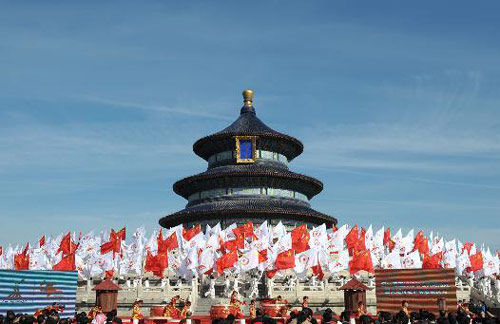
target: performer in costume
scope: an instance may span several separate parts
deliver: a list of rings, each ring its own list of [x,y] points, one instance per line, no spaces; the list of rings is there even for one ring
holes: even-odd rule
[[[252,298],[258,297],[259,293],[258,286],[259,285],[258,278],[254,276],[252,279],[251,284],[249,297]]]
[[[368,312],[367,314],[366,309],[364,304],[361,300],[358,304],[358,307],[356,313],[356,319],[358,319],[362,316],[364,315],[368,315]]]
[[[209,297],[213,299],[215,298],[215,284],[216,282],[214,277],[212,276],[210,276],[209,284],[209,288],[205,294],[205,297]]]
[[[274,303],[279,304],[281,303],[286,305],[287,303],[288,305],[288,301],[285,299],[283,299],[281,295],[278,295],[274,301]]]
[[[58,312],[56,313],[63,312],[64,310],[64,306],[62,305],[60,305],[56,302],[53,303],[53,304],[37,310],[34,315],[36,317],[37,317],[42,314],[51,312],[52,310]]]
[[[405,299],[402,303],[401,311],[403,311],[406,315],[409,319],[410,317],[410,313],[408,308],[409,306],[409,304]]]
[[[257,317],[256,310],[256,305],[255,300],[251,300],[249,307],[249,316],[251,320],[255,319]]]
[[[240,281],[238,279],[238,275],[236,275],[233,282],[233,291],[235,291],[239,293],[239,285]]]
[[[180,317],[184,319],[190,316],[192,312],[191,309],[191,303],[190,301],[186,301],[183,308],[180,313]]]
[[[102,310],[101,306],[96,305],[89,311],[88,316],[88,318],[92,320],[94,319],[96,315],[102,312]]]
[[[241,305],[244,304],[244,303],[237,298],[238,296],[238,292],[234,291],[233,291],[231,295],[230,301],[230,305],[236,307],[237,309],[237,313],[236,318],[243,318],[243,315],[241,311]]]
[[[182,301],[182,300],[179,295],[175,295],[170,301],[164,308],[164,317],[174,318],[176,319],[181,317],[181,313],[179,309],[177,307],[177,303]]]
[[[231,285],[229,276],[227,274],[225,277],[224,293],[226,296],[229,295],[230,291],[230,285]]]
[[[133,324],[138,324],[140,320],[144,318],[144,317],[141,312],[141,308],[143,303],[143,300],[138,300],[134,302],[132,309],[132,316]]]
[[[304,296],[302,302],[302,308],[308,308],[309,306],[309,298],[308,296]]]

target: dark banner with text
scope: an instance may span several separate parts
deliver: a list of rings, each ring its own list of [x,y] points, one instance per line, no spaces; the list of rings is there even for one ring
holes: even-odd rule
[[[442,299],[441,304],[445,303],[447,311],[456,310],[457,302],[455,279],[455,273],[454,269],[414,269],[386,270],[375,270],[377,307],[377,311],[385,311],[395,313],[400,312],[402,300],[409,301],[409,312],[418,312],[421,308],[437,314],[439,310],[438,304],[438,300]]]

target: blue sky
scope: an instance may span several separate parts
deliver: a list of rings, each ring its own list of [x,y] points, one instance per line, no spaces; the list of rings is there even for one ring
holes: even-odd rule
[[[68,230],[86,230],[143,225],[152,230],[161,216],[181,209],[186,202],[171,191],[172,184],[182,177],[203,171],[207,164],[191,152],[194,140],[223,128],[236,118],[242,104],[241,89],[255,89],[255,106],[260,117],[271,127],[299,138],[305,145],[305,153],[294,161],[291,169],[322,179],[326,189],[311,202],[316,209],[336,216],[342,222],[435,230],[449,239],[456,237],[500,248],[500,37],[499,2],[421,1],[412,3],[397,1],[277,1],[153,2],[49,1],[37,2],[10,1],[0,3],[0,239],[0,244],[19,243]]]

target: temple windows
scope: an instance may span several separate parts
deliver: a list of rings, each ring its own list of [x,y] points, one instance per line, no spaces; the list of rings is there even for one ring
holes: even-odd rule
[[[308,200],[307,196],[297,191],[285,189],[277,188],[273,188],[263,187],[251,188],[246,187],[242,188],[235,188],[217,189],[207,190],[199,192],[193,194],[188,197],[188,201],[189,203],[200,200],[209,199],[213,199],[231,196],[237,197],[238,196],[267,196],[281,198],[285,198],[294,199],[307,202]]]
[[[287,166],[289,163],[287,157],[281,154],[274,152],[257,149],[255,152],[255,160],[259,159],[271,161],[278,162]],[[238,156],[237,151],[225,151],[213,155],[208,158],[209,167],[218,162],[227,161],[236,160]]]

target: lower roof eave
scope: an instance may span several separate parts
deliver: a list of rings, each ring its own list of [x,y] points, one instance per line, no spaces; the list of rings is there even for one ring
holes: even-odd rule
[[[284,218],[300,222],[305,222],[319,225],[324,223],[329,227],[337,223],[337,219],[333,217],[312,210],[314,213],[302,212],[278,211],[263,211],[231,210],[229,211],[207,211],[185,212],[181,211],[164,217],[159,220],[159,223],[162,227],[167,228],[173,227],[185,223],[189,223],[205,221],[221,220],[224,218],[239,219],[257,218],[268,219],[282,219]]]

